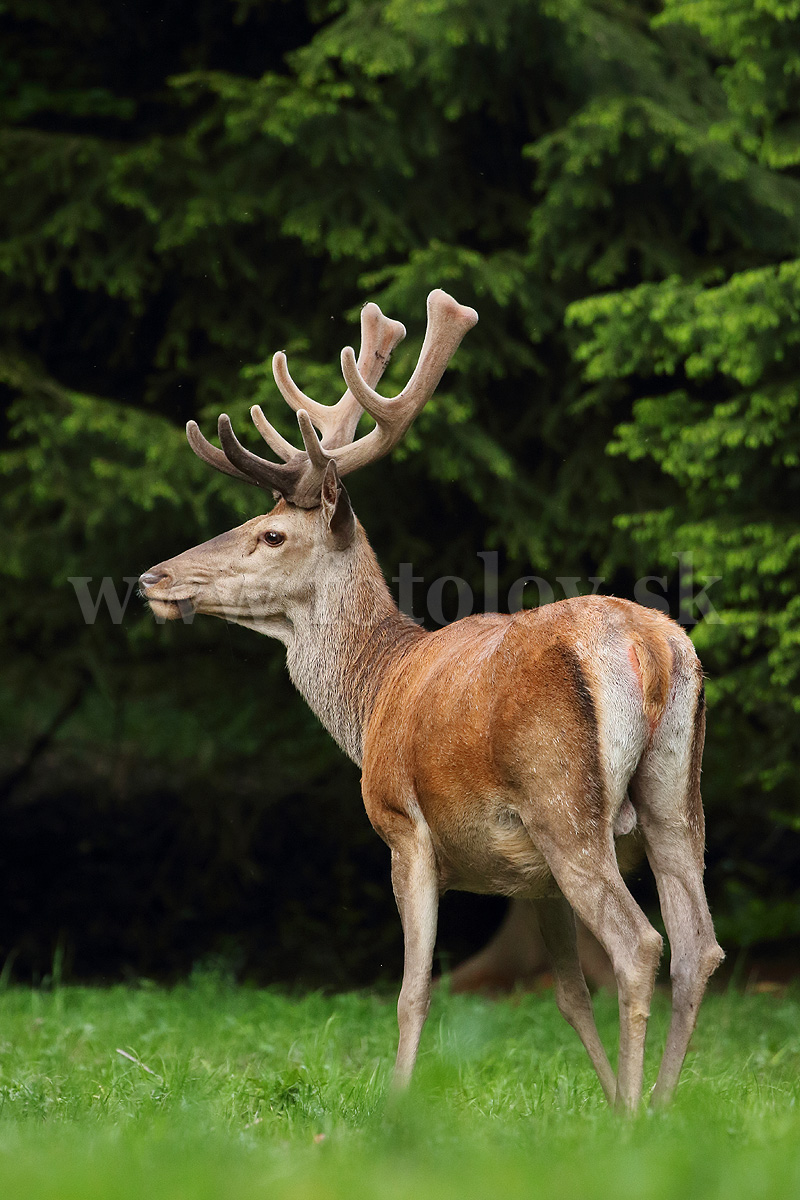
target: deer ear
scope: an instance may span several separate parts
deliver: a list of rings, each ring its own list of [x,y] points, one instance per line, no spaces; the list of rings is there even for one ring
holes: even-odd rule
[[[322,514],[335,549],[344,550],[351,544],[355,535],[356,522],[347,491],[340,482],[335,462],[331,459],[326,468],[322,484],[321,499]]]

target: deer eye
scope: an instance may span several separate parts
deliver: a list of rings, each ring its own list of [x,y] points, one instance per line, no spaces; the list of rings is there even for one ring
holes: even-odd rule
[[[268,530],[260,535],[260,540],[272,547],[280,546],[285,540],[285,535],[279,531],[273,530]]]

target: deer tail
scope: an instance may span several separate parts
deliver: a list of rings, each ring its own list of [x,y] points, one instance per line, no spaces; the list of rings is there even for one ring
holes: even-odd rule
[[[673,660],[672,648],[666,636],[660,632],[645,639],[634,633],[632,640],[632,651],[637,663],[643,692],[643,711],[653,731],[662,718],[668,700]]]

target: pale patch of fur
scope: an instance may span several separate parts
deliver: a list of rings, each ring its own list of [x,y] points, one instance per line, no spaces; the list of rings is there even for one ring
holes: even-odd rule
[[[672,792],[683,795],[687,790],[691,763],[693,727],[686,721],[686,713],[693,711],[700,686],[700,669],[692,646],[676,643],[676,663],[664,712],[638,773],[644,785],[648,779],[659,786],[650,789],[651,803],[662,810],[661,814],[665,820],[670,821],[673,808]]]
[[[627,833],[633,828],[628,812],[623,813],[629,783],[646,747],[650,733],[649,724],[643,712],[642,694],[638,682],[633,676],[623,640],[615,638],[596,643],[587,666],[595,685],[593,691],[598,722],[600,754],[613,821],[621,820],[620,833]]]
[[[361,530],[352,545],[335,559],[318,581],[313,597],[290,614],[294,634],[287,641],[287,665],[292,681],[338,744],[359,767],[362,762],[364,732],[385,672],[404,651],[404,646],[424,636],[423,630],[397,610],[367,539]]]

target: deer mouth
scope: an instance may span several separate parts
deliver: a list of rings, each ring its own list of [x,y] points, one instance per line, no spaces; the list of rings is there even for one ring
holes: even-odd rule
[[[152,571],[142,575],[139,580],[139,593],[149,605],[158,620],[169,620],[184,619],[195,611],[194,594],[184,589],[182,595],[180,588],[171,587],[163,574]]]
[[[195,611],[195,605],[191,598],[176,600],[166,599],[159,599],[145,595],[144,597],[156,618],[160,620],[176,620],[180,618],[185,619]]]

